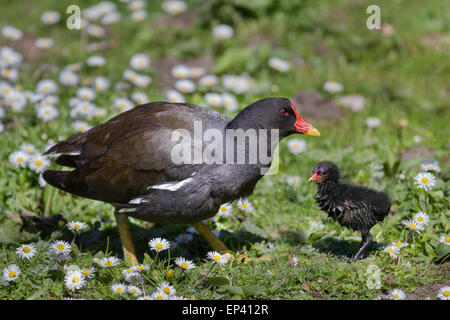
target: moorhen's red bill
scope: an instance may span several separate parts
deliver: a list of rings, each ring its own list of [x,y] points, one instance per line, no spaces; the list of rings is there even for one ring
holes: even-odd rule
[[[111,203],[119,212],[139,219],[160,223],[194,223],[215,215],[222,204],[251,194],[257,182],[261,177],[261,163],[230,164],[226,163],[173,163],[173,132],[178,131],[195,138],[195,125],[200,122],[203,131],[210,129],[225,133],[229,129],[269,129],[278,129],[278,141],[294,133],[319,136],[318,130],[302,119],[289,99],[283,98],[265,98],[245,107],[233,120],[211,109],[186,103],[154,102],[138,106],[111,119],[85,132],[77,134],[57,144],[44,153],[50,155],[57,155],[56,164],[76,168],[72,171],[46,170],[42,176],[50,184],[62,190],[79,196]],[[234,147],[249,152],[249,144],[246,139],[245,145]],[[200,146],[205,146],[206,142],[202,140]],[[267,139],[271,139],[270,133]]]
[[[322,161],[314,167],[312,176],[308,179],[318,184],[317,192],[315,198],[321,210],[325,211],[334,220],[339,222],[340,224],[353,230],[361,232],[362,240],[361,247],[353,258],[356,260],[363,258],[365,252],[372,242],[373,237],[369,231],[375,224],[381,221],[386,217],[390,210],[391,204],[387,195],[381,192],[362,187],[345,184],[340,182],[340,173],[337,165],[329,161]]]

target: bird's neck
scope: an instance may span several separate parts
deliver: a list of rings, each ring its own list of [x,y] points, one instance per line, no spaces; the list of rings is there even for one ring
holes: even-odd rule
[[[337,189],[336,187],[339,185],[339,181],[335,181],[333,180],[331,181],[327,181],[319,183],[316,185],[318,186],[317,193],[321,195],[327,195],[331,196],[334,195]]]

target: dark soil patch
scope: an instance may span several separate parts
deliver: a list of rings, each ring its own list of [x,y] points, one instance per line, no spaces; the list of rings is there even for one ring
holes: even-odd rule
[[[323,96],[318,93],[314,91],[301,91],[294,96],[293,101],[302,117],[306,119],[312,119],[329,121],[334,119],[338,119],[342,117],[343,113],[339,107],[334,101],[330,100],[326,100]]]
[[[426,146],[420,145],[418,145],[407,149],[402,152],[402,159],[403,161],[408,160],[415,158],[419,158],[425,160],[429,159],[434,155],[435,151],[433,148]]]
[[[413,292],[409,293],[406,293],[406,300],[433,300],[437,299],[437,294],[442,287],[446,286],[450,286],[450,262],[449,262],[442,265],[439,272],[447,275],[447,280],[445,282],[432,284],[425,284]]]

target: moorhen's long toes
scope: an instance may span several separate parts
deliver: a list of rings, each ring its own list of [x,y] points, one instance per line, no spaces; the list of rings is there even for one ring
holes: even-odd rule
[[[330,217],[344,226],[356,231],[360,231],[362,239],[361,245],[353,260],[356,261],[363,258],[367,250],[370,246],[373,240],[370,230],[375,224],[381,221],[386,217],[390,210],[391,204],[387,195],[381,192],[362,187],[345,184],[340,182],[340,173],[338,167],[333,163],[329,161],[323,161],[314,167],[313,174],[308,181],[315,181],[318,187],[315,198],[321,210],[327,212]]]
[[[62,190],[83,197],[111,203],[116,209],[116,220],[122,214],[157,223],[188,223],[196,226],[216,250],[223,251],[226,246],[196,223],[217,213],[220,205],[251,194],[256,184],[270,164],[273,152],[279,140],[294,133],[318,136],[318,130],[301,118],[291,100],[283,98],[267,98],[255,102],[244,108],[233,120],[211,109],[185,103],[154,102],[135,107],[85,132],[74,135],[49,149],[45,154],[57,156],[56,164],[76,168],[72,171],[47,170],[43,176],[48,183]],[[122,220],[118,225],[127,256],[135,256],[125,224]],[[267,151],[264,160],[259,157],[252,163],[254,146],[265,146]],[[213,140],[214,152],[206,152],[210,147]],[[242,139],[238,136],[239,132],[248,134]],[[220,135],[213,139],[205,133]],[[233,152],[231,158],[226,157],[228,150]],[[236,134],[227,140],[229,131]],[[250,141],[253,136],[256,140]]]

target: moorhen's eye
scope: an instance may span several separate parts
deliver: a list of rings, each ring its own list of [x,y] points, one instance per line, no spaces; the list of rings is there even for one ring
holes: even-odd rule
[[[288,115],[288,111],[286,109],[282,109],[280,112],[283,116],[287,116]]]

